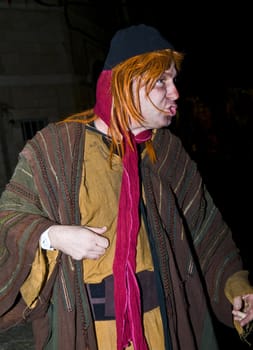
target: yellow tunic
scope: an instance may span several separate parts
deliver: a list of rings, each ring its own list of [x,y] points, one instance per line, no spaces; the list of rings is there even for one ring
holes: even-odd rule
[[[82,182],[80,190],[80,195],[79,199],[82,225],[95,226],[106,226],[107,230],[105,236],[109,239],[110,245],[104,256],[97,260],[84,259],[84,281],[87,283],[100,283],[107,276],[111,275],[116,241],[116,225],[118,210],[118,203],[121,183],[122,171],[122,166],[121,159],[116,155],[113,156],[111,166],[109,160],[110,153],[107,145],[103,142],[101,134],[87,130],[86,135]],[[144,327],[145,333],[150,349],[162,350],[164,346],[162,323],[159,308],[157,308],[144,314]],[[96,321],[95,324],[99,350],[111,350],[116,349],[116,335],[115,320],[108,321]],[[138,235],[137,254],[137,272],[145,270],[153,270],[153,264],[150,249],[143,221]],[[127,349],[133,349],[132,346]]]
[[[100,134],[87,130],[86,135],[86,140],[84,156],[83,171],[79,200],[81,216],[81,224],[89,226],[106,226],[107,230],[105,236],[109,239],[110,245],[104,256],[97,260],[84,260],[84,281],[87,283],[99,283],[107,276],[112,274],[112,267],[115,249],[116,239],[116,227],[118,211],[118,205],[122,173],[122,168],[121,159],[115,155],[112,160],[112,168],[110,167],[109,158],[109,150],[107,145],[101,140],[102,136]],[[148,241],[143,222],[138,236],[137,253],[137,272],[145,270],[153,270],[153,264]]]

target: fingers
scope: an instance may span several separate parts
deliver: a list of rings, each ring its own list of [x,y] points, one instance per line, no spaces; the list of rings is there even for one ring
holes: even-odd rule
[[[241,321],[247,317],[247,314],[243,312],[239,311],[234,311],[233,309],[232,313],[234,316],[234,320],[239,321]]]
[[[106,237],[96,236],[95,238],[95,242],[96,246],[97,246],[101,248],[108,248],[109,244],[109,242],[107,238]]]
[[[87,229],[94,232],[98,234],[102,234],[106,232],[107,228],[106,226],[100,227],[82,226]]]
[[[95,234],[95,245],[98,247],[104,248],[104,249],[108,248],[109,244],[109,240],[105,237],[103,236],[99,236],[106,232],[107,229],[106,226],[102,227],[93,227],[85,226],[85,228],[86,228],[93,232],[97,234],[96,236]]]
[[[85,258],[92,259],[98,259],[103,255],[104,255],[109,245],[109,241],[108,238],[103,235],[106,232],[107,228],[106,226],[102,227],[94,227],[84,226],[85,229],[89,230],[90,233],[92,238],[90,241],[89,248],[87,248]]]
[[[239,297],[235,297],[233,303],[233,310],[238,311],[240,311],[242,309],[243,305],[243,300],[241,296],[237,296]]]
[[[232,313],[235,321],[239,321],[241,326],[243,327],[253,320],[253,294],[250,294],[239,297],[241,296],[234,298],[233,309]]]
[[[242,295],[242,299],[244,303],[244,308],[252,308],[253,306],[253,294],[247,294],[243,296]]]

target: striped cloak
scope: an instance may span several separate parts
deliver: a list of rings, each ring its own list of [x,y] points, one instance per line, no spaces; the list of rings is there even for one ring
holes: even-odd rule
[[[45,282],[40,291],[37,306],[33,309],[27,308],[20,294],[20,288],[28,276],[38,245],[39,237],[44,230],[53,224],[80,224],[79,195],[84,147],[85,125],[76,123],[49,124],[23,147],[16,169],[0,200],[0,329],[5,330],[19,322],[32,321],[35,340],[36,350],[44,349],[93,350],[97,348],[91,314],[86,289],[82,280],[82,263],[71,259],[64,254],[59,254],[56,266],[49,279],[45,272]],[[232,327],[231,307],[224,294],[224,286],[228,277],[243,268],[239,252],[232,239],[232,234],[212,200],[202,181],[196,165],[189,157],[182,146],[181,141],[166,128],[157,131],[154,141],[154,146],[157,156],[157,162],[153,165],[146,156],[141,162],[140,169],[145,196],[146,214],[149,230],[149,236],[156,272],[160,277],[165,304],[163,318],[168,324],[173,350],[213,350],[217,349],[212,321],[213,314],[220,321]]]

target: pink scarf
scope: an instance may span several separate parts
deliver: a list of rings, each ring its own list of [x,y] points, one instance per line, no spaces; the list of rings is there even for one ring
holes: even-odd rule
[[[123,159],[123,171],[118,212],[117,233],[116,248],[113,265],[115,310],[117,334],[117,349],[122,350],[132,341],[135,349],[142,350],[147,350],[148,348],[143,331],[140,301],[140,293],[135,273],[136,269],[136,254],[137,240],[140,224],[139,210],[140,190],[138,166],[138,156],[136,144],[150,140],[152,133],[150,129],[135,136],[130,132],[129,135],[135,148],[132,150],[127,142],[124,143],[125,151]],[[96,98],[96,104],[93,111],[109,126],[110,125],[112,101],[111,91],[110,87],[111,83],[111,70],[104,70],[100,75],[97,85]]]

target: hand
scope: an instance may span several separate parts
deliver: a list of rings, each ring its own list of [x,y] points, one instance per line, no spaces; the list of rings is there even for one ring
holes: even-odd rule
[[[239,322],[242,327],[243,327],[253,320],[253,294],[246,294],[248,295],[239,296],[234,298],[233,307],[233,309],[232,313],[234,317],[234,320]]]
[[[102,235],[106,232],[106,227],[99,227],[77,226],[58,225],[54,225],[50,227],[48,234],[52,247],[63,252],[64,253],[71,256],[74,260],[89,259],[97,259],[101,257],[105,252],[107,247],[109,246],[109,242],[107,238]]]

